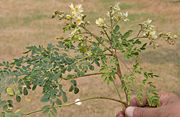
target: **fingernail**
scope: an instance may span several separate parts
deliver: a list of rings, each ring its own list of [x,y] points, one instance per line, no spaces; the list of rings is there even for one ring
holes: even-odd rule
[[[125,114],[129,117],[133,117],[133,115],[135,107],[128,107],[125,112]]]

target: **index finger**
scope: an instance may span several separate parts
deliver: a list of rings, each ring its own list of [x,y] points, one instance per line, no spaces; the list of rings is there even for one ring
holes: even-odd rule
[[[135,97],[136,98],[133,98],[130,102],[130,106],[132,106],[143,107],[148,105],[148,100],[147,102],[146,96],[143,96],[142,101],[142,103],[140,103],[139,99]]]

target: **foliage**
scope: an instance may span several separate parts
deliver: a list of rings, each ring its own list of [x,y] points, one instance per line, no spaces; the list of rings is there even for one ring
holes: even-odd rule
[[[65,20],[65,25],[63,28],[64,32],[70,32],[67,37],[60,37],[57,44],[48,44],[47,47],[39,46],[33,46],[27,47],[27,50],[22,57],[13,60],[13,62],[8,62],[10,61],[0,63],[1,68],[0,69],[0,106],[2,109],[1,115],[7,117],[12,117],[24,115],[29,115],[33,113],[42,111],[44,113],[48,113],[49,116],[56,116],[57,112],[56,108],[76,104],[76,102],[68,104],[62,104],[68,102],[67,93],[64,89],[62,81],[70,82],[69,91],[76,94],[80,91],[77,83],[76,78],[97,75],[101,75],[101,76],[107,84],[113,83],[119,96],[119,100],[105,97],[95,97],[77,101],[78,102],[94,99],[107,99],[116,101],[122,103],[126,108],[129,104],[129,102],[135,93],[141,104],[143,95],[147,97],[150,106],[158,106],[158,101],[159,97],[154,84],[151,79],[159,76],[153,73],[145,71],[140,67],[139,58],[142,52],[146,49],[148,45],[152,45],[155,49],[157,46],[156,40],[165,40],[170,44],[174,44],[174,39],[178,38],[170,33],[161,33],[157,34],[154,27],[151,23],[150,19],[140,24],[139,23],[140,29],[136,35],[131,29],[124,33],[121,30],[119,23],[128,22],[128,12],[122,12],[120,9],[118,4],[113,7],[111,7],[107,14],[107,20],[100,18],[95,21],[97,25],[100,33],[96,35],[87,28],[90,22],[86,20],[86,15],[83,14],[83,10],[81,5],[76,5],[70,4],[71,14],[66,14],[61,11],[56,11],[52,17],[58,17],[59,20]],[[42,92],[41,102],[48,102],[48,105],[43,106],[40,110],[28,113],[24,113],[19,110],[13,111],[13,101],[21,102],[23,95],[27,96],[30,92],[35,90],[40,87],[42,88]],[[132,64],[132,70],[128,68],[129,72],[122,74],[121,63],[127,67],[122,58],[133,60],[135,64]],[[117,79],[121,81],[121,88],[120,90],[116,84]],[[126,98],[124,102],[122,96]],[[136,77],[144,77],[142,79]],[[8,101],[5,97],[9,97]],[[105,22],[109,21],[109,23]],[[98,70],[98,72],[94,72]]]

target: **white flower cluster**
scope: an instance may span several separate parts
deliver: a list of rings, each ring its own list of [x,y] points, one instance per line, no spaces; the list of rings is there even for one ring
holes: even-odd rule
[[[68,7],[70,7],[72,14],[72,16],[68,15],[66,15],[67,20],[68,19],[72,19],[70,18],[74,19],[77,24],[77,25],[81,25],[83,22],[84,24],[83,20],[84,14],[83,13],[83,9],[81,4],[73,6],[75,5],[72,4]]]
[[[142,23],[142,29],[144,33],[143,34],[144,37],[148,37],[150,39],[157,39],[158,37],[155,30],[155,26],[153,25],[151,25],[152,20],[149,19],[145,21]]]
[[[122,20],[126,22],[127,21],[129,21],[128,16],[128,12],[121,12],[121,10],[118,2],[114,7],[113,6],[109,12],[108,10],[107,16],[111,18],[112,20],[117,21]],[[106,25],[105,24],[105,23],[103,18],[100,18],[96,20],[96,24],[101,27]]]
[[[155,26],[150,24],[152,23],[152,20],[149,19],[145,21],[140,25],[142,26],[143,36],[152,40],[151,43],[155,44],[154,40],[158,38],[162,38],[166,40],[169,44],[174,45],[175,41],[176,38],[177,40],[177,35],[172,35],[170,32],[166,33],[161,33],[157,34],[155,30]]]
[[[113,8],[112,6],[112,8],[109,12],[108,10],[107,16],[112,18],[114,20],[119,21],[117,20],[122,20],[126,22],[127,21],[129,21],[128,16],[128,12],[121,12],[120,6],[118,2]]]
[[[170,32],[166,33],[159,33],[158,37],[159,36],[161,38],[167,39],[166,40],[169,44],[174,45],[175,44],[175,40],[179,37],[176,35],[174,35]]]
[[[71,10],[71,15],[67,15],[64,17],[68,20],[71,20],[76,26],[76,28],[71,32],[70,36],[71,37],[69,38],[74,37],[78,38],[78,40],[82,40],[83,38],[83,37],[80,33],[80,29],[79,25],[83,24],[84,23],[83,18],[84,16],[83,11],[84,11],[81,4],[77,5],[70,4],[69,6]]]

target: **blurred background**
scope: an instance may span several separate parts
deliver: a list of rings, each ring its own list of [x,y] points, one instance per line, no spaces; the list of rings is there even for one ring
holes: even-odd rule
[[[97,28],[95,24],[95,20],[100,17],[105,17],[106,13],[110,6],[119,2],[122,10],[129,12],[129,17],[130,21],[120,25],[122,32],[126,31],[130,28],[137,30],[138,24],[149,18],[153,20],[153,23],[158,31],[171,32],[179,36],[179,37],[175,46],[171,46],[165,43],[160,44],[161,47],[155,50],[150,48],[142,54],[142,58],[141,65],[147,70],[156,73],[161,77],[157,80],[155,80],[156,84],[161,92],[172,92],[180,96],[180,1],[176,0],[0,0],[0,62],[9,60],[20,57],[25,50],[25,46],[36,45],[45,45],[48,43],[55,43],[57,42],[56,38],[63,35],[62,30],[63,22],[51,18],[52,14],[55,10],[61,10],[69,12],[68,6],[70,3],[79,4],[83,4],[85,12],[88,16],[87,18],[91,23],[90,29],[92,29],[95,33]],[[74,105],[66,108],[58,109],[58,117],[113,117],[121,110],[121,105],[113,102],[98,100],[85,102],[80,106]],[[73,101],[77,98],[83,98],[91,96],[98,96],[100,95],[110,97],[118,98],[112,85],[106,85],[100,77],[97,76],[92,78],[91,77],[78,79],[78,83],[80,87],[80,93],[77,95],[69,94],[69,102]],[[31,93],[20,103],[16,104],[15,110],[21,108],[26,112],[27,112],[41,108],[44,104],[40,103],[41,89]],[[39,113],[28,116],[31,117],[48,116]],[[31,99],[31,101],[27,101],[26,98]]]

